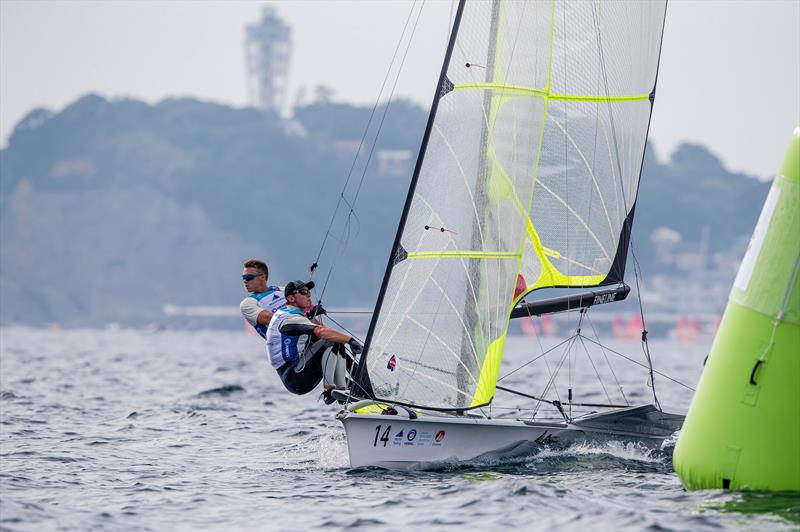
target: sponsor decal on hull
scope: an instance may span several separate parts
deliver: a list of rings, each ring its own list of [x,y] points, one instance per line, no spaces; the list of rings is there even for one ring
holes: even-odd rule
[[[392,425],[376,425],[372,436],[372,447],[380,448],[389,446],[390,442],[392,447],[441,447],[445,439],[446,431],[442,429],[430,431],[413,428],[406,430],[402,428],[398,431],[392,431]]]

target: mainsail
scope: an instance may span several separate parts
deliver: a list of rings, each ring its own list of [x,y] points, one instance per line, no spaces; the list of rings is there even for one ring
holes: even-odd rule
[[[546,287],[589,287],[622,282],[654,92],[667,1],[462,1],[459,6],[415,172],[371,325],[356,381],[372,398],[432,408],[463,409],[489,403],[493,397],[511,310],[527,292]],[[525,281],[526,290],[514,294],[520,278]]]

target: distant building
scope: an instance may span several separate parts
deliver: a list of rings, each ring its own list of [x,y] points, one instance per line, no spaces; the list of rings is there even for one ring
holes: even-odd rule
[[[361,139],[341,139],[332,141],[331,145],[334,151],[340,156],[346,159],[351,159],[359,152],[359,148],[362,144]]]
[[[271,110],[280,115],[285,114],[289,67],[291,56],[291,29],[278,16],[274,7],[265,7],[262,11],[261,21],[246,27],[245,52],[246,56],[248,97],[252,105],[262,109]]]
[[[409,150],[396,150],[385,149],[377,151],[378,169],[379,176],[400,177],[404,177],[410,175],[411,171],[411,164],[412,152]]]
[[[650,238],[653,248],[659,261],[664,264],[673,264],[675,261],[676,248],[678,248],[682,242],[682,236],[678,231],[664,226],[660,226],[651,233]]]

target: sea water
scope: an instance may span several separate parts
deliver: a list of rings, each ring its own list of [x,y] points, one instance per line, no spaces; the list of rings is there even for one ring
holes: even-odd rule
[[[672,440],[657,450],[613,442],[601,445],[581,444],[562,450],[544,448],[530,456],[508,462],[476,463],[442,470],[405,473],[374,469],[350,469],[343,431],[334,416],[338,408],[318,402],[316,395],[294,396],[286,392],[266,361],[262,340],[239,332],[189,332],[121,330],[50,330],[7,328],[0,330],[0,530],[303,530],[308,529],[453,530],[718,530],[788,530],[800,527],[800,498],[790,494],[753,494],[718,491],[686,492],[671,467]],[[564,362],[546,395],[563,397],[572,386],[576,400],[653,401],[646,371],[616,353],[644,362],[640,344],[618,344],[603,354],[583,353],[581,344],[574,344],[570,360],[558,349],[504,379],[506,385],[534,394],[541,393],[563,357]],[[695,386],[709,345],[656,341],[650,344],[655,368],[688,385]],[[511,337],[501,374],[513,370],[558,341]],[[656,374],[656,390],[663,406],[688,407],[691,391]],[[492,415],[532,417],[536,407],[517,398],[497,396]]]

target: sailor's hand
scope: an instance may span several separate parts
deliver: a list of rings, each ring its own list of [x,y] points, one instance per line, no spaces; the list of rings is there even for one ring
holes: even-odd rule
[[[312,307],[310,311],[305,314],[310,319],[327,314],[327,312],[324,308],[320,302],[316,306]]]
[[[362,353],[363,349],[363,345],[357,340],[355,338],[351,338],[351,339],[348,343],[349,347],[350,345],[351,350],[354,355],[358,355]]]

